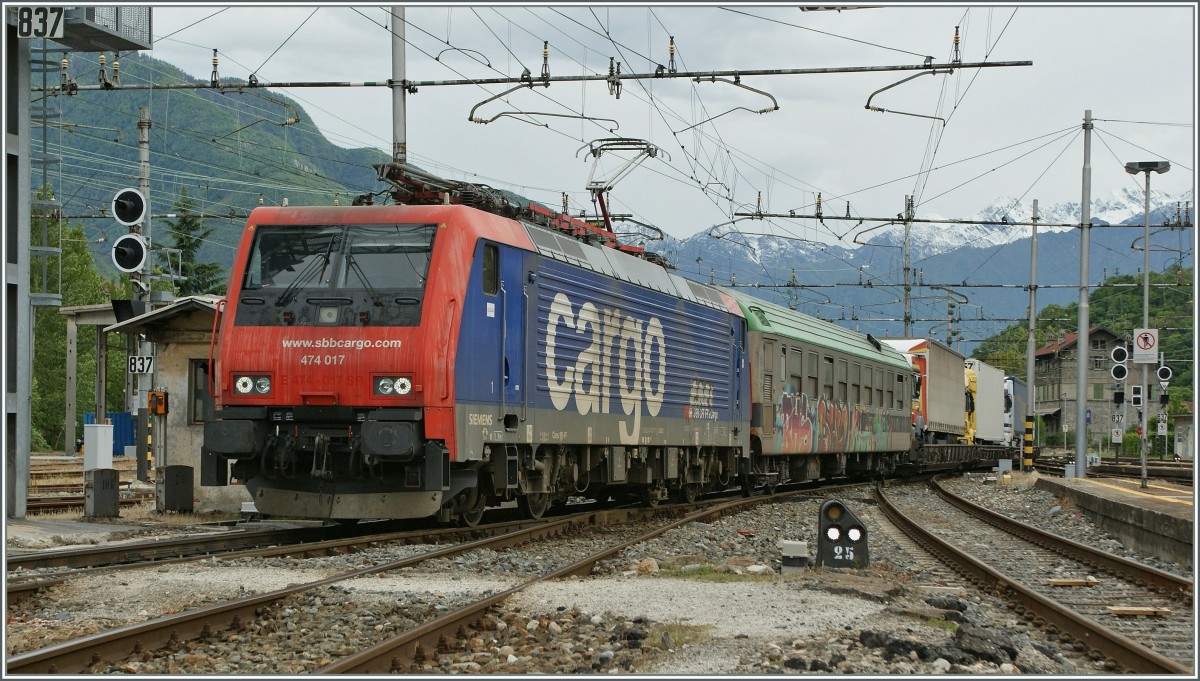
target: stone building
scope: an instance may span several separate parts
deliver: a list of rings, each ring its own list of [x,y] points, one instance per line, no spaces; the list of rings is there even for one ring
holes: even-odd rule
[[[1125,362],[1129,372],[1127,380],[1118,383],[1110,372],[1114,363],[1111,354],[1113,348],[1122,345],[1128,347],[1128,340],[1102,327],[1091,327],[1088,333],[1088,348],[1084,364],[1086,368],[1086,393],[1082,398],[1090,415],[1087,441],[1090,450],[1105,451],[1112,448],[1113,430],[1120,429],[1122,433],[1137,432],[1138,413],[1131,403],[1131,388],[1140,377],[1141,365]],[[1077,428],[1077,381],[1079,365],[1078,334],[1064,334],[1035,351],[1036,401],[1037,415],[1043,419],[1045,436],[1055,434],[1069,447],[1074,445]],[[1155,421],[1160,410],[1158,384],[1152,380],[1151,390],[1145,400],[1148,410],[1147,419],[1153,437]],[[1119,390],[1124,393],[1124,403],[1115,405],[1113,394]]]
[[[218,296],[202,295],[181,298],[167,305],[108,327],[104,331],[141,334],[156,347],[156,354],[152,382],[153,390],[166,391],[168,408],[166,416],[151,416],[163,420],[155,424],[154,454],[155,474],[167,466],[188,466],[193,470],[194,510],[201,513],[212,511],[241,511],[242,503],[252,501],[249,493],[243,486],[206,487],[200,486],[200,467],[204,422],[214,411],[214,401],[210,394],[208,377],[210,342]]]

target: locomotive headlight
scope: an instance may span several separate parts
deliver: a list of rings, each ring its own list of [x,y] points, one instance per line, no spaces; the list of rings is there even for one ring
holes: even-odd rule
[[[387,376],[373,378],[373,390],[375,395],[380,396],[403,396],[408,395],[413,391],[413,386],[411,378],[406,376]]]
[[[256,393],[262,395],[271,393],[271,380],[269,376],[259,375],[242,375],[235,378],[234,388],[237,393],[242,394],[247,394]]]

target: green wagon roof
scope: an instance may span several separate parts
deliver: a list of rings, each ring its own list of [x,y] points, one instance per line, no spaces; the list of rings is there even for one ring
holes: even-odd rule
[[[872,343],[873,337],[795,311],[779,305],[727,288],[720,288],[740,305],[750,330],[773,334],[866,359],[892,364],[899,368],[909,369],[909,364],[902,353],[886,344],[879,343],[879,347]]]

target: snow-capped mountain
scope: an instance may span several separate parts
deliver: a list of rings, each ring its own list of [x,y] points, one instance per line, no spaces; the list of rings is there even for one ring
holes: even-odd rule
[[[701,232],[680,241],[669,237],[652,249],[672,261],[682,276],[719,285],[751,288],[754,295],[882,337],[903,334],[904,269],[902,259],[903,225],[892,225],[872,231],[854,243],[848,238],[835,245],[759,234],[757,222],[741,222],[736,225]],[[1032,215],[1032,204],[1002,196],[969,217],[954,218],[983,224],[914,222],[910,227],[911,306],[914,334],[946,334],[946,286],[969,298],[968,312],[961,322],[968,331],[963,349],[969,352],[975,342],[1026,316],[1031,269],[1030,226]],[[1078,298],[1080,204],[1039,205],[1039,234],[1038,306],[1070,304]],[[1098,283],[1113,275],[1134,273],[1142,268],[1143,254],[1130,245],[1144,223],[1142,192],[1132,187],[1092,199],[1091,224],[1124,224],[1131,228],[1092,231],[1088,280]],[[1151,267],[1157,271],[1175,263],[1190,268],[1192,231],[1159,230],[1152,236]],[[1151,224],[1175,223],[1176,202],[1192,202],[1192,191],[1176,197],[1152,190]],[[941,219],[918,209],[920,218]]]
[[[1030,223],[1033,217],[1032,202],[1009,197],[1000,197],[973,215],[960,219],[988,224],[911,223],[910,228],[910,255],[918,258],[947,252],[967,244],[978,247],[997,246],[1030,237],[1031,227],[1012,223]],[[1144,219],[1144,192],[1132,186],[1111,190],[1107,197],[1093,197],[1090,214],[1090,224],[1141,224]],[[1039,234],[1072,231],[1081,219],[1081,203],[1069,202],[1052,205],[1039,204],[1038,214]],[[1151,188],[1151,222],[1159,224],[1165,220],[1173,220],[1176,202],[1193,201],[1193,191],[1177,197]],[[880,230],[868,241],[878,245],[900,245],[903,241],[903,225],[891,225]],[[920,217],[939,220],[947,219],[940,216],[927,214]]]

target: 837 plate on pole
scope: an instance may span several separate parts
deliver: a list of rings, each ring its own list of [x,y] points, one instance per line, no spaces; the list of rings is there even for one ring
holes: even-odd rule
[[[154,356],[142,356],[130,355],[127,360],[127,367],[128,373],[135,374],[148,374],[153,373],[154,363]]]
[[[16,8],[17,20],[17,38],[43,38],[58,39],[63,37],[65,33],[64,21],[65,7],[27,6]]]

